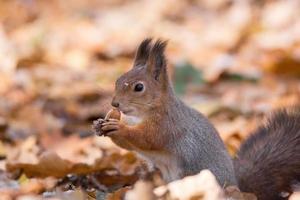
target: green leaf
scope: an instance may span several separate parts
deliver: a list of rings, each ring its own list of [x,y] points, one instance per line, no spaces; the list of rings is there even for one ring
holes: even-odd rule
[[[204,83],[203,74],[200,70],[196,69],[193,65],[188,62],[183,62],[175,65],[174,82],[175,92],[178,94],[184,94],[186,91],[187,86],[191,84],[194,85],[200,85]]]

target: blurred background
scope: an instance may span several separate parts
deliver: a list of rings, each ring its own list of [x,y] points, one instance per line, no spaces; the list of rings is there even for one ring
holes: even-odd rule
[[[299,104],[300,90],[300,0],[294,0],[163,0],[88,0],[0,0],[0,183],[1,199],[31,195],[37,198],[47,195],[44,191],[64,191],[81,187],[75,198],[90,190],[103,191],[105,195],[126,185],[133,184],[139,177],[136,172],[138,160],[131,154],[114,146],[108,139],[93,136],[91,129],[92,121],[104,115],[110,108],[110,102],[115,80],[123,73],[130,69],[137,46],[146,37],[160,38],[169,40],[167,51],[169,70],[176,92],[187,104],[204,113],[215,124],[232,156],[240,144],[263,120],[273,109]],[[55,192],[56,196],[66,194]],[[87,187],[82,190],[82,182]],[[97,171],[97,179],[93,176]],[[56,177],[48,180],[48,176]]]

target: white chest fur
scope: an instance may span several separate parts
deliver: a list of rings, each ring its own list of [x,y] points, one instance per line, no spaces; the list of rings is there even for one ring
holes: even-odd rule
[[[137,117],[133,116],[126,115],[122,113],[121,114],[121,121],[122,121],[127,124],[130,125],[136,125],[142,122],[142,118]]]

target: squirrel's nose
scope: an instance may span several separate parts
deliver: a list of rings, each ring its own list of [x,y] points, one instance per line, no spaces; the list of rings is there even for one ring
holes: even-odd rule
[[[112,106],[118,108],[119,107],[119,103],[114,99],[116,98],[114,98],[111,103]]]

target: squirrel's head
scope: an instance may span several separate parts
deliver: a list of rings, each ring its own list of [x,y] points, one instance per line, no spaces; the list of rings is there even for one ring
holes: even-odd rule
[[[141,117],[162,104],[162,100],[170,88],[166,65],[167,65],[164,53],[167,43],[166,41],[158,40],[153,43],[151,39],[145,39],[138,47],[132,69],[117,79],[115,86],[115,95],[112,101],[112,106],[116,107],[125,114],[138,117]]]

